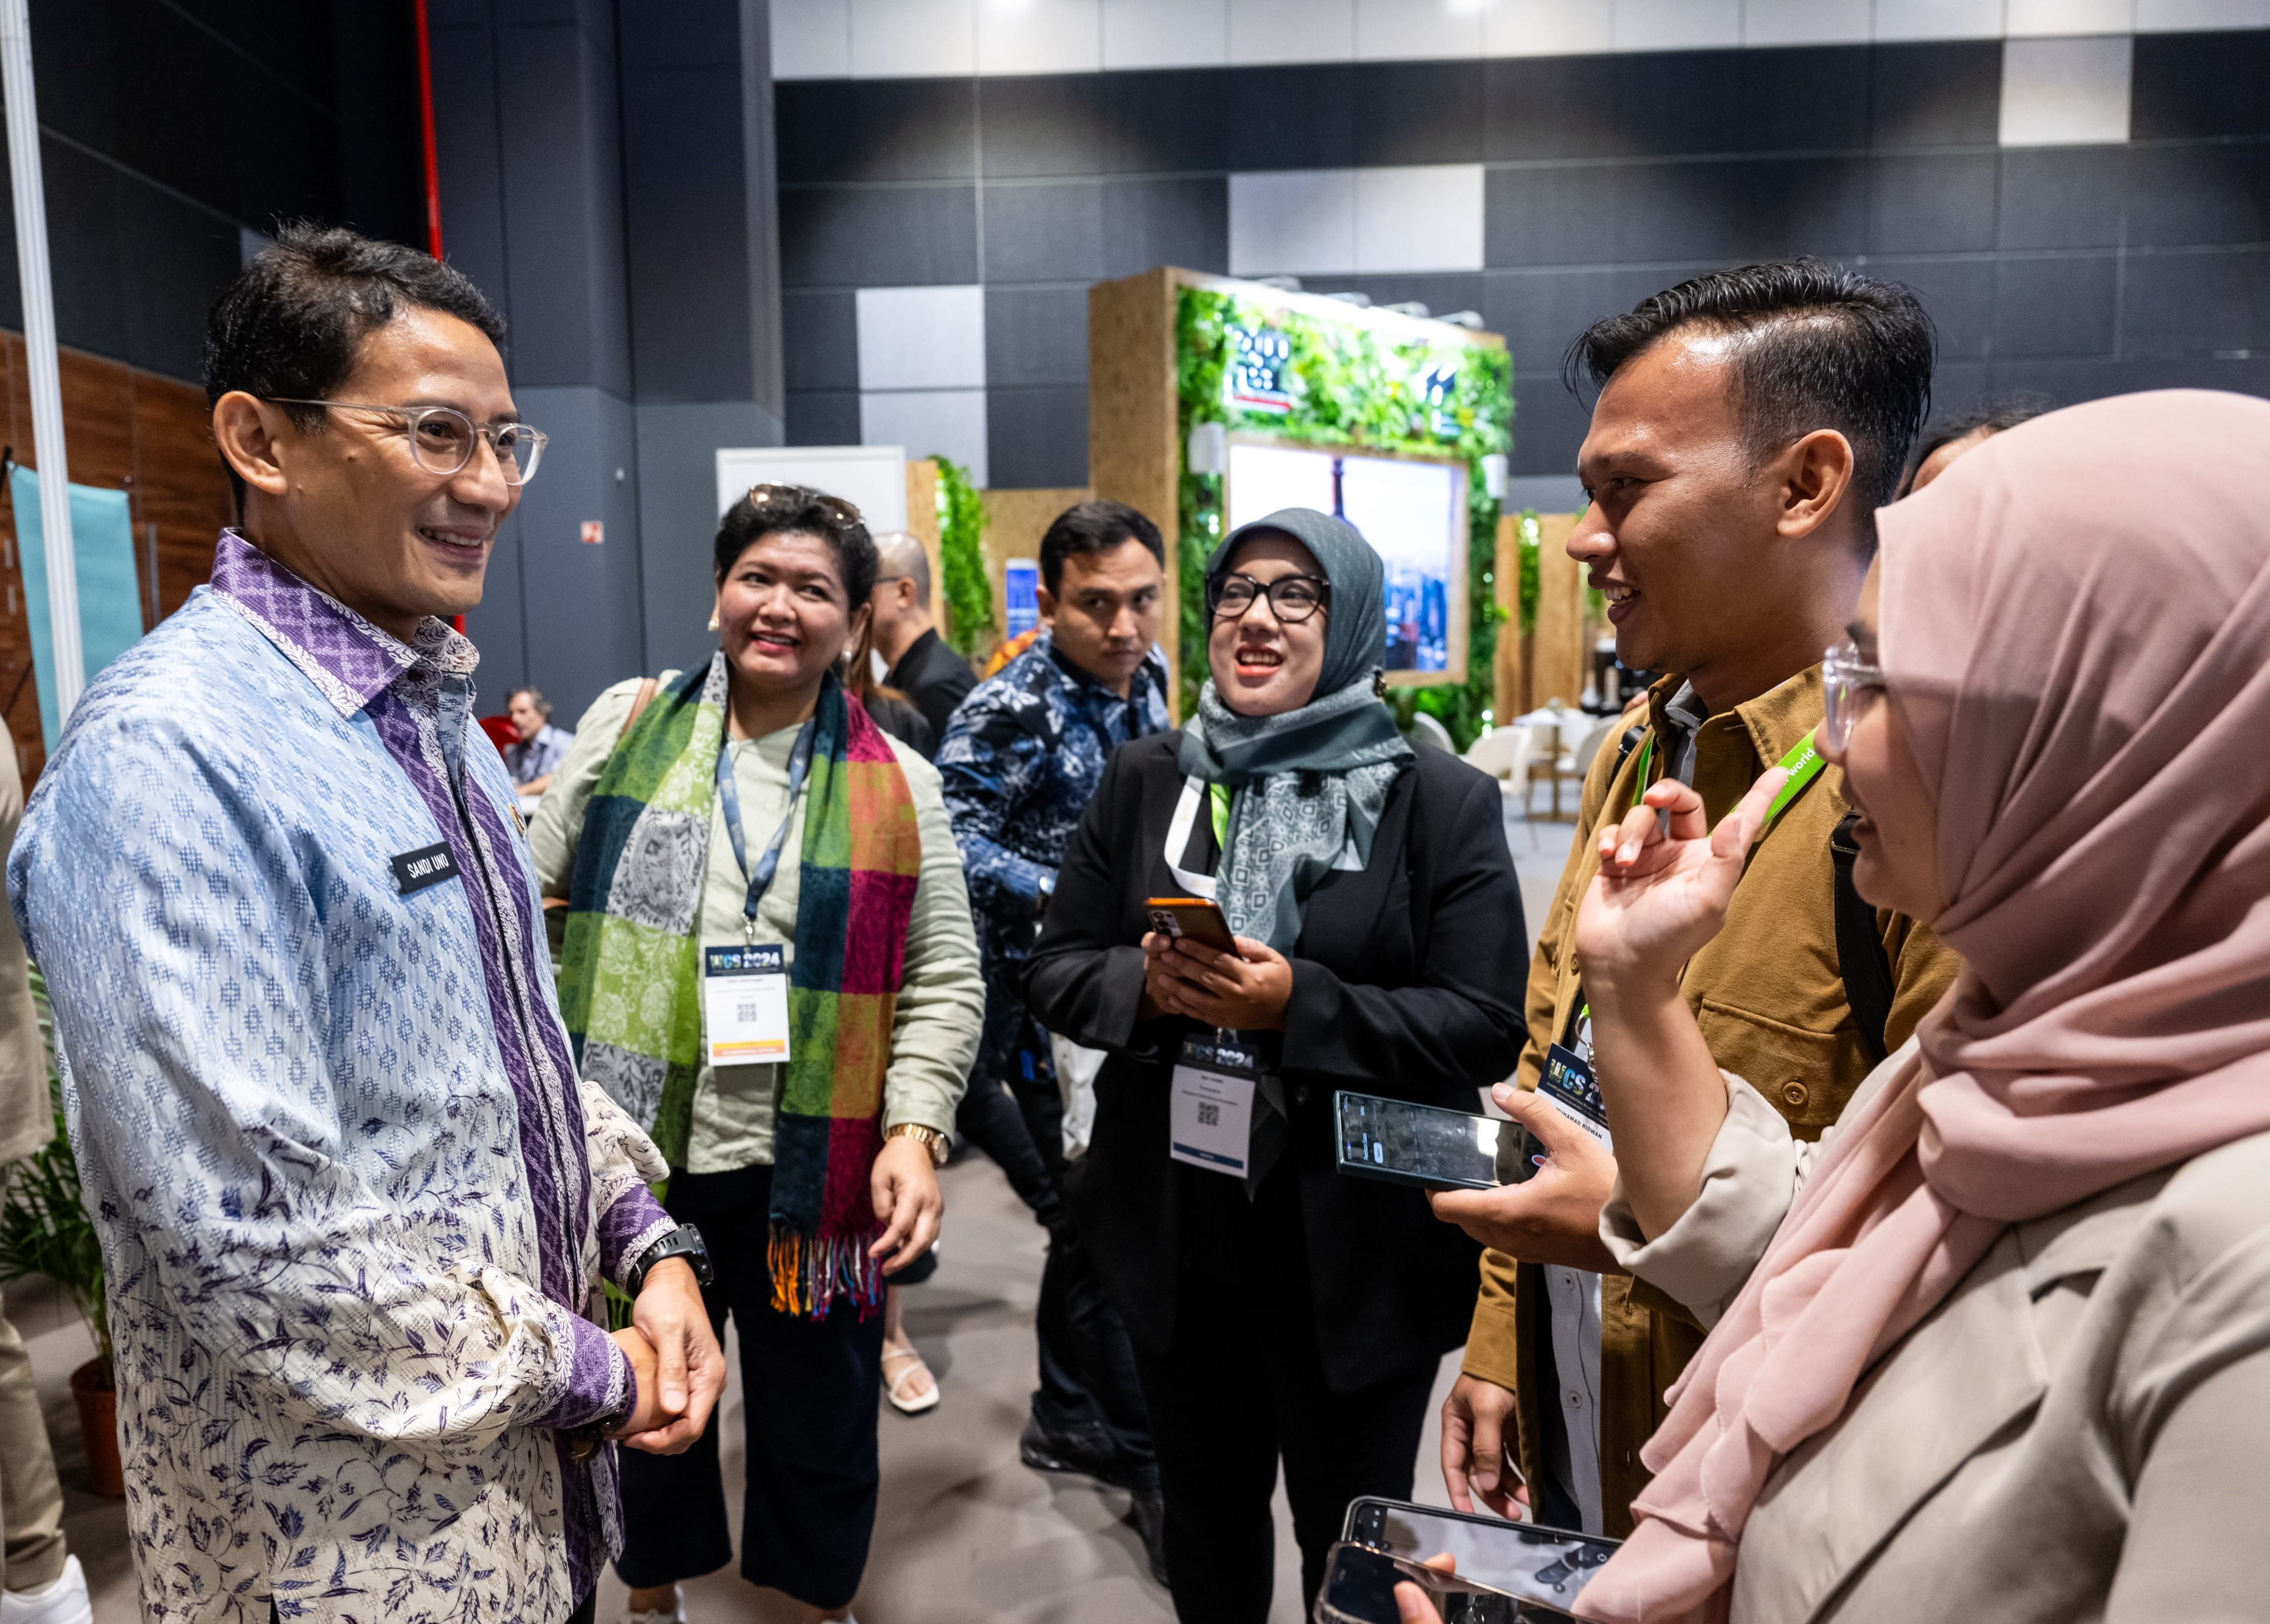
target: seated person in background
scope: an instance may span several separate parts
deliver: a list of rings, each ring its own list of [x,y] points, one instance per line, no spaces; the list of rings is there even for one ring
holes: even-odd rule
[[[1443,751],[1412,750],[1377,692],[1385,636],[1382,560],[1352,526],[1317,511],[1288,508],[1233,532],[1208,563],[1209,678],[1190,723],[1117,750],[1065,854],[1026,983],[1035,1016],[1051,1032],[1108,1053],[1097,1080],[1089,1149],[1067,1176],[1085,1244],[1132,1337],[1163,1481],[1168,1575],[1180,1619],[1259,1624],[1271,1614],[1272,1500],[1280,1461],[1301,1552],[1304,1617],[1352,1496],[1407,1498],[1439,1361],[1464,1333],[1477,1249],[1432,1219],[1418,1190],[1342,1176],[1335,1165],[1334,1091],[1343,1088],[1471,1110],[1519,1054],[1524,931],[1495,782]],[[1213,1044],[1217,1028],[1233,1029],[1262,1064],[1231,1099],[1195,1103],[1176,1128],[1184,1043]],[[1239,950],[1234,956],[1151,933],[1148,897],[1217,895]],[[1210,1129],[1209,1161],[1169,1145]]]
[[[872,649],[888,665],[880,683],[909,700],[929,723],[933,739],[943,739],[953,712],[978,680],[968,663],[942,641],[933,625],[931,578],[927,553],[919,538],[902,530],[876,536],[880,568],[874,590],[872,627]]]
[[[518,741],[503,746],[502,753],[525,808],[531,809],[549,787],[554,773],[574,742],[575,735],[551,725],[552,707],[538,689],[529,686],[515,690],[509,697],[508,712]]]
[[[2199,390],[2098,400],[1995,435],[1922,493],[1879,515],[1884,541],[1846,646],[1831,658],[1823,738],[1862,809],[1857,881],[1870,898],[1933,923],[1967,967],[1910,1042],[1875,1071],[1821,1146],[1793,1144],[1750,1080],[1719,1070],[1678,987],[1680,970],[1719,927],[1777,775],[1711,832],[1691,790],[1665,784],[1599,842],[1602,864],[1575,925],[1622,1182],[1601,1228],[1620,1262],[1714,1325],[1645,1457],[1655,1472],[1629,1542],[1576,1599],[1581,1617],[1633,1624],[1700,1620],[1993,1620],[1997,1624],[2259,1619],[2270,1590],[2270,1546],[2259,1536],[2270,1477],[2270,760],[2269,403]]]
[[[1647,714],[1590,766],[1578,827],[1613,823],[1651,782],[1688,784],[1719,818],[1777,761],[1804,760],[1823,708],[1820,655],[1848,620],[1874,544],[1870,515],[1893,492],[1928,398],[1932,341],[1926,315],[1907,290],[1811,261],[1745,267],[1693,279],[1593,325],[1571,352],[1600,387],[1578,468],[1595,500],[1566,545],[1607,596],[1622,664],[1669,672],[1649,691]],[[1646,1474],[1637,1454],[1702,1332],[1680,1305],[1615,1271],[1596,1233],[1615,1161],[1535,1090],[1554,1045],[1579,1064],[1589,1057],[1585,984],[1568,933],[1596,863],[1590,840],[1574,842],[1528,975],[1528,1045],[1501,1103],[1552,1150],[1529,1182],[1434,1197],[1435,1212],[1488,1244],[1460,1376],[1443,1408],[1443,1472],[1454,1506],[1510,1509],[1516,1496],[1505,1463],[1517,1451],[1529,1510],[1545,1523],[1621,1537]],[[1955,956],[1907,918],[1867,906],[1841,877],[1836,844],[1849,814],[1839,773],[1829,767],[1795,793],[1757,848],[1723,933],[1691,966],[1682,985],[1720,1064],[1762,1079],[1792,1138],[1814,1138],[1954,978]]]

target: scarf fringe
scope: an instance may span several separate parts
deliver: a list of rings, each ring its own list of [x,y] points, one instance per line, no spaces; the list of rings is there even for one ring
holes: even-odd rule
[[[771,1308],[779,1312],[823,1321],[840,1299],[857,1304],[862,1323],[881,1308],[886,1290],[880,1259],[867,1255],[875,1235],[843,1235],[812,1236],[775,1220],[771,1227],[767,1253],[772,1286]]]

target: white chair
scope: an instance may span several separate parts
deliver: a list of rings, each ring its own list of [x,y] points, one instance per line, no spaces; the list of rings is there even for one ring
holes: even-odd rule
[[[1477,740],[1465,754],[1466,762],[1500,780],[1502,816],[1510,819],[1517,814],[1529,832],[1532,850],[1537,849],[1537,834],[1528,818],[1528,792],[1530,768],[1535,746],[1535,737],[1532,729],[1517,723],[1495,729]]]

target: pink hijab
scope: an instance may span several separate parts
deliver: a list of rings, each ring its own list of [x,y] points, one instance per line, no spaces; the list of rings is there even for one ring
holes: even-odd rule
[[[1888,690],[1937,804],[1941,938],[1964,955],[1966,972],[1921,1026],[1921,1056],[1843,1127],[1747,1284],[1673,1391],[1672,1413],[1642,1453],[1656,1479],[1636,1503],[1636,1531],[1577,1599],[1582,1618],[1643,1624],[1725,1617],[1745,1522],[1777,1459],[1840,1420],[1865,1370],[1948,1295],[2007,1226],[2051,1213],[2144,1174],[2270,1128],[2270,402],[2207,391],[2166,391],[2104,400],[2051,414],[1991,439],[1918,496],[1884,510],[1880,638]]]

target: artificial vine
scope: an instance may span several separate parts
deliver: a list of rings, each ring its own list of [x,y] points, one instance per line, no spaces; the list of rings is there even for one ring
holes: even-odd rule
[[[1494,602],[1495,538],[1500,504],[1487,493],[1480,459],[1510,448],[1512,360],[1505,351],[1448,342],[1391,342],[1374,330],[1253,302],[1225,290],[1185,287],[1180,291],[1177,311],[1177,397],[1181,444],[1186,449],[1193,426],[1218,421],[1229,430],[1252,429],[1307,442],[1460,457],[1467,463],[1469,514],[1467,677],[1465,682],[1395,689],[1395,707],[1406,726],[1413,710],[1424,710],[1443,723],[1462,749],[1480,735],[1494,696],[1496,627],[1507,617]],[[1188,715],[1205,675],[1203,567],[1222,535],[1222,479],[1189,471],[1186,454],[1180,480],[1179,613],[1183,708]],[[1266,327],[1284,335],[1289,345],[1290,410],[1258,412],[1232,404],[1224,386],[1231,361],[1232,330]],[[1447,399],[1427,399],[1424,382],[1439,370],[1455,376]],[[1524,601],[1533,616],[1534,586],[1527,584]]]
[[[983,505],[966,470],[941,455],[932,458],[937,469],[936,500],[945,600],[948,612],[946,641],[965,657],[972,656],[988,634],[994,633],[993,597],[982,552],[981,537],[986,521]]]

